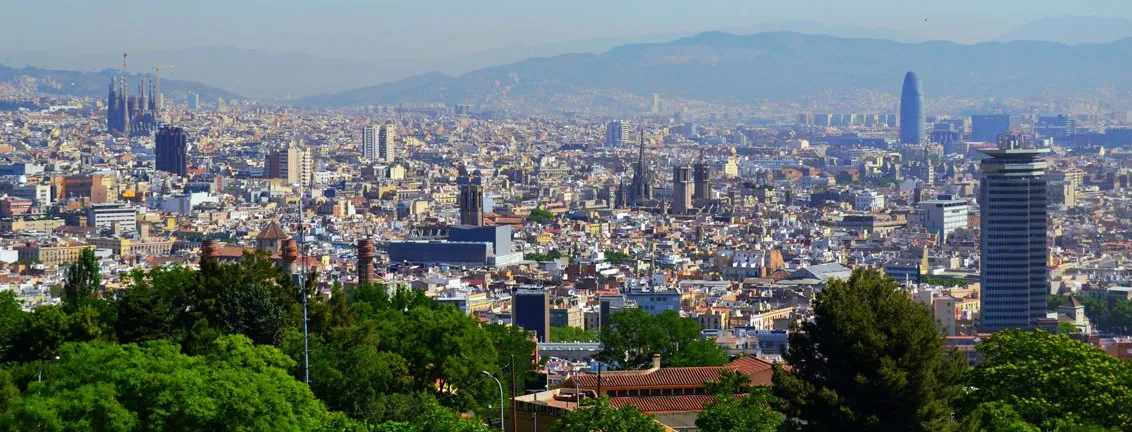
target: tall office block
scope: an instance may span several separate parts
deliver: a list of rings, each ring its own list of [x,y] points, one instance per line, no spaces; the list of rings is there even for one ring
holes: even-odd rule
[[[1042,157],[1050,151],[1044,148],[1024,148],[1023,137],[1010,135],[1000,138],[999,149],[983,151],[991,158],[981,161],[983,177],[980,188],[981,268],[981,330],[992,331],[1015,328],[1030,329],[1035,328],[1037,320],[1045,316],[1049,291],[1046,233],[1047,227],[1047,181],[1045,173],[1048,164]]]
[[[313,183],[313,160],[310,150],[292,143],[285,147],[268,153],[266,157],[265,166],[265,178],[285,179],[288,184],[308,185]]]
[[[195,93],[189,93],[188,95],[187,106],[189,110],[200,110],[200,99],[199,94]]]
[[[615,120],[607,124],[605,144],[608,147],[617,147],[625,144],[628,133],[628,123],[622,120]]]
[[[379,127],[371,125],[368,125],[363,128],[362,141],[360,148],[361,157],[375,162],[378,158],[378,151],[377,147],[378,131]]]
[[[158,132],[155,137],[155,169],[177,175],[181,177],[187,177],[187,168],[188,162],[187,149],[187,135],[181,127],[163,126]]]
[[[378,128],[377,135],[377,156],[376,161],[390,163],[394,161],[395,155],[395,151],[393,145],[393,140],[394,140],[392,128],[388,125],[383,125]]]
[[[374,126],[370,125],[363,128],[363,136],[361,148],[361,156],[372,161],[389,163],[394,161],[393,137],[391,129],[389,125]]]
[[[460,213],[460,220],[462,225],[483,226],[483,217],[484,203],[483,190],[481,185],[473,183],[460,185],[459,203]]]
[[[900,102],[900,142],[906,144],[920,144],[924,141],[925,118],[922,87],[920,81],[914,72],[908,71],[904,79]]]
[[[512,297],[512,325],[518,326],[528,331],[534,332],[539,342],[549,342],[548,334],[550,326],[550,320],[549,293],[543,288],[520,288],[515,291]]]
[[[692,201],[694,189],[693,170],[692,166],[676,166],[673,170],[673,181],[672,212],[675,214],[687,214],[693,207]]]

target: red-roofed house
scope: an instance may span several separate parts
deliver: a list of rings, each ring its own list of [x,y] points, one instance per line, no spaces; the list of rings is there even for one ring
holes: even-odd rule
[[[537,430],[551,430],[551,426],[567,412],[577,408],[579,393],[584,397],[593,397],[599,394],[608,396],[615,407],[632,405],[655,417],[659,423],[675,430],[682,430],[694,426],[695,419],[712,396],[706,394],[705,382],[718,381],[722,370],[731,370],[747,376],[751,385],[772,385],[773,363],[752,357],[743,357],[721,366],[709,367],[660,367],[660,356],[655,356],[653,367],[645,370],[615,371],[602,372],[600,377],[596,374],[580,374],[565,380],[559,388],[515,398],[518,412],[518,432],[533,432]]]

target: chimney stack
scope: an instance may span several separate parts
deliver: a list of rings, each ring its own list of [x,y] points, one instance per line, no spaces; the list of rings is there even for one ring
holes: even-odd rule
[[[660,369],[661,367],[661,354],[657,353],[653,355],[652,362],[652,366],[649,371],[655,371]]]
[[[293,275],[299,273],[299,267],[298,262],[300,258],[298,244],[294,238],[283,240],[281,255],[284,267],[288,273]]]
[[[202,241],[201,251],[202,255],[201,260],[209,260],[217,261],[219,257],[219,246],[217,240],[211,238],[207,238]]]
[[[358,281],[359,285],[374,283],[374,275],[373,262],[375,251],[372,239],[360,239],[357,243],[358,269]]]

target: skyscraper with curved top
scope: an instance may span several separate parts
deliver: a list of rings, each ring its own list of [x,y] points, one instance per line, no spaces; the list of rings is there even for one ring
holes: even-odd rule
[[[920,144],[924,139],[925,118],[922,87],[920,81],[914,72],[908,71],[904,78],[900,102],[900,142],[904,144]]]

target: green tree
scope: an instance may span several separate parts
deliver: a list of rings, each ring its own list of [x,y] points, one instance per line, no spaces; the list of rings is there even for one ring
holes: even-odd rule
[[[212,341],[203,357],[192,357],[181,354],[179,347],[166,341],[151,341],[141,345],[95,342],[68,344],[61,349],[60,359],[42,383],[33,383],[23,398],[0,417],[0,425],[7,430],[202,431],[227,430],[265,431],[299,431],[356,429],[343,415],[329,413],[304,385],[285,373],[293,361],[274,348],[254,345],[245,336],[221,336]]]
[[[1128,430],[1132,429],[1132,414],[1124,408],[1132,405],[1132,368],[1101,350],[1063,336],[1051,334],[1043,331],[1012,331],[998,332],[976,346],[985,359],[970,372],[969,386],[974,389],[966,394],[960,406],[969,411],[986,403],[1000,403],[1010,407],[1029,423],[1050,430],[1049,419],[1057,419],[1065,424],[1085,426],[1090,425]]]
[[[951,429],[951,403],[961,390],[960,380],[965,367],[962,356],[946,353],[940,330],[927,307],[911,300],[895,281],[874,270],[857,269],[847,281],[833,280],[815,298],[813,320],[802,324],[801,329],[791,334],[785,360],[792,368],[788,371],[776,365],[774,373],[774,393],[784,400],[784,411],[796,429],[811,431],[937,431]]]
[[[532,354],[537,350],[537,344],[532,338],[532,334],[517,326],[508,326],[497,324],[485,324],[483,328],[490,340],[497,354],[496,369],[504,372],[501,378],[505,387],[510,388],[511,377],[510,364],[514,358],[516,389],[522,394],[537,378],[537,366],[532,360]]]
[[[629,258],[627,254],[614,250],[608,250],[603,253],[605,261],[612,265],[617,266],[625,263]]]
[[[635,407],[630,405],[615,409],[607,397],[592,399],[583,399],[581,408],[569,412],[556,423],[553,428],[553,432],[663,432],[663,428],[650,416],[643,413]]]
[[[674,311],[669,310],[654,316],[638,308],[628,308],[610,315],[608,324],[602,327],[599,338],[604,348],[595,358],[624,369],[640,369],[650,367],[654,354],[660,354],[663,366],[715,366],[728,362],[727,352],[715,345],[714,339],[700,339],[699,325],[692,319],[682,318]]]
[[[1079,329],[1073,324],[1068,322],[1058,322],[1058,334],[1064,335],[1068,335],[1076,333],[1079,333]]]
[[[727,369],[720,370],[718,381],[711,381],[705,382],[705,393],[715,396],[723,395],[728,396],[735,394],[745,393],[750,384],[750,380],[746,375]]]
[[[119,340],[124,343],[141,342],[160,339],[166,339],[178,343],[183,342],[191,326],[194,299],[190,297],[198,278],[196,272],[182,265],[172,267],[157,267],[147,271],[138,269],[123,277],[126,287],[119,292],[117,299],[118,314],[117,333]]]
[[[528,221],[538,223],[545,223],[552,220],[556,217],[554,213],[548,210],[538,207],[531,211],[527,218]]]
[[[551,327],[549,333],[549,340],[552,342],[594,342],[597,338],[594,332],[585,330],[577,327]]]
[[[82,306],[88,304],[100,295],[102,283],[98,259],[94,254],[93,247],[81,250],[78,261],[68,266],[62,294],[62,303],[66,312],[71,313],[76,311]]]
[[[968,432],[1040,432],[1040,429],[1026,422],[1010,405],[1000,402],[982,403],[962,421],[961,430]]]
[[[717,394],[714,400],[704,405],[704,409],[697,418],[695,424],[702,432],[774,432],[780,429],[783,422],[783,416],[774,409],[779,404],[778,400],[772,393],[769,387],[761,386],[751,389],[751,393],[741,396],[730,394]]]

